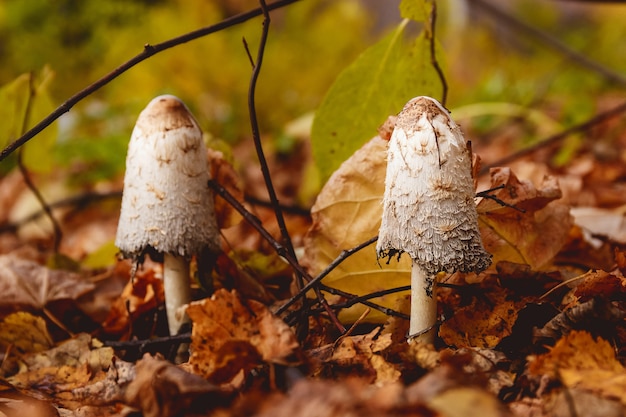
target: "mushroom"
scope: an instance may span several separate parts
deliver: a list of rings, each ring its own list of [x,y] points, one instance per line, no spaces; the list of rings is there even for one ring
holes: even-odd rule
[[[409,337],[428,344],[434,342],[437,313],[436,297],[433,282],[439,272],[481,272],[491,264],[491,255],[485,251],[478,229],[478,217],[474,201],[475,193],[472,175],[472,154],[460,130],[445,108],[433,98],[423,96],[411,99],[399,114],[388,147],[383,212],[376,250],[378,258],[399,256],[406,251],[412,260],[411,285],[411,308]]]
[[[137,263],[141,263],[147,253],[154,261],[163,261],[163,278],[168,325],[171,336],[177,334],[182,326],[188,319],[180,307],[190,302],[189,263],[192,256],[204,253],[217,253],[219,249],[219,232],[215,218],[213,197],[207,185],[210,178],[207,151],[199,125],[183,102],[175,96],[163,95],[153,99],[140,114],[132,133],[128,149],[121,210],[115,243],[124,258],[131,258]]]

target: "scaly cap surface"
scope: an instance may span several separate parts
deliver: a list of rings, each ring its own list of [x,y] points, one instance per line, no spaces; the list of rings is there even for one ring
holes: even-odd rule
[[[471,155],[461,131],[443,106],[430,97],[416,97],[408,102],[398,116],[394,130],[389,142],[382,222],[376,249],[379,257],[391,257],[406,252],[426,272],[430,274],[446,271],[480,272],[491,264],[491,255],[485,251],[479,234],[474,196],[475,192],[471,175]]]
[[[200,252],[205,245],[214,250],[219,247],[219,234],[215,219],[213,197],[208,187],[209,171],[206,149],[200,128],[185,104],[175,96],[165,95],[154,98],[140,114],[132,134],[128,149],[121,213],[115,243],[125,257],[136,257],[153,250],[160,253],[168,253],[189,257]]]

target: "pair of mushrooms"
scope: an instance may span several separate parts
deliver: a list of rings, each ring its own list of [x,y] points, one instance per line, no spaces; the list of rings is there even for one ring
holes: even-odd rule
[[[491,257],[483,248],[478,229],[471,170],[472,156],[460,130],[443,106],[430,97],[418,97],[409,101],[399,115],[389,143],[382,221],[376,250],[379,257],[390,257],[406,252],[412,258],[410,335],[417,335],[418,340],[431,342],[434,338],[437,311],[433,282],[438,272],[480,272],[490,265]],[[214,252],[219,251],[219,232],[216,223],[212,195],[207,186],[209,171],[206,149],[199,126],[185,105],[176,97],[167,95],[154,98],[139,116],[132,134],[127,155],[122,205],[116,240],[116,244],[123,256],[139,260],[148,253],[154,260],[163,260],[163,274],[169,330],[172,335],[178,333],[186,317],[179,309],[190,301],[189,272],[189,259],[207,249]]]

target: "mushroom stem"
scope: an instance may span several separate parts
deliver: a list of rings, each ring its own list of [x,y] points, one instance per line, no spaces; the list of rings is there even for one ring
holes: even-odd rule
[[[189,261],[184,257],[168,253],[164,253],[163,268],[163,279],[164,291],[166,295],[166,300],[165,300],[169,331],[172,336],[177,334],[183,324],[189,321],[188,317],[180,308],[191,301],[190,285],[189,280]]]
[[[417,262],[413,261],[411,275],[411,303],[409,333],[409,341],[415,341],[425,343],[434,343],[436,331],[437,309],[437,301],[435,291],[436,286],[433,283],[433,278],[419,266]]]

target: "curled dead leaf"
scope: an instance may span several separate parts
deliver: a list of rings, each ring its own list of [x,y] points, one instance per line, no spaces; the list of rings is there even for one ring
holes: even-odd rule
[[[190,364],[194,372],[216,383],[226,383],[231,381],[238,375],[263,363],[292,364],[299,362],[299,345],[292,330],[280,319],[272,315],[268,308],[259,302],[241,299],[235,291],[230,292],[222,289],[216,292],[211,298],[191,303],[186,310],[193,323],[192,334]]]
[[[66,271],[49,269],[32,261],[22,259],[10,254],[8,255],[0,255],[0,308],[9,308],[13,309],[20,306],[26,306],[41,309],[48,303],[55,300],[75,299],[94,289],[94,285],[81,278],[78,274]]]
[[[484,198],[478,205],[479,223],[485,247],[493,256],[493,264],[503,261],[526,263],[536,270],[550,262],[567,241],[573,222],[568,206],[557,201],[562,195],[555,177],[545,177],[539,189],[529,181],[520,181],[509,168],[492,168],[491,173],[491,187],[505,186],[490,193],[495,199]],[[503,202],[509,205],[504,207]]]

